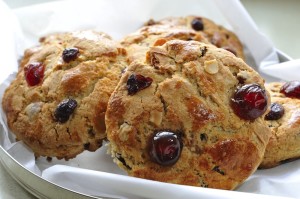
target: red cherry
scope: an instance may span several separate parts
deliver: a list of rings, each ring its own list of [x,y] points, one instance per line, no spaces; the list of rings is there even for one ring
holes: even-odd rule
[[[33,86],[37,85],[43,80],[44,74],[44,70],[45,68],[43,64],[39,62],[32,62],[24,68],[24,72],[25,78],[29,86]]]
[[[181,153],[182,148],[182,144],[180,136],[176,133],[171,132],[167,131],[160,131],[156,133],[155,133],[150,142],[149,154],[152,160],[153,161],[161,165],[165,166],[169,166],[175,164],[179,158]]]
[[[263,115],[267,108],[267,96],[264,89],[263,89],[257,84],[247,84],[236,90],[231,100],[231,106],[235,113],[237,115],[241,118],[247,120],[253,120]]]
[[[299,98],[300,100],[300,81],[290,81],[292,82],[287,82],[281,87],[280,92],[284,94],[285,94],[285,96],[292,98]]]

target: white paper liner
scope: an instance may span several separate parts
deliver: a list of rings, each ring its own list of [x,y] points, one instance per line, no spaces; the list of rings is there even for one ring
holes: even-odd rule
[[[5,76],[17,70],[17,60],[26,48],[36,45],[39,38],[50,33],[86,29],[93,29],[106,32],[117,40],[127,34],[135,31],[146,21],[151,18],[157,19],[172,16],[200,15],[209,18],[235,32],[240,38],[244,44],[247,58],[247,63],[263,74],[267,81],[299,79],[299,62],[287,62],[283,64],[279,63],[275,49],[269,40],[261,34],[239,1],[233,0],[163,0],[148,0],[144,1],[134,0],[123,1],[119,0],[90,0],[86,1],[80,0],[69,0],[36,5],[19,9],[13,11],[18,20],[1,0],[0,1],[0,25],[10,24],[2,32],[7,38],[0,37],[0,43],[4,43],[8,48],[5,53],[0,52],[0,58],[6,67],[1,69],[0,82],[4,82],[0,85],[0,96],[2,96],[5,89],[15,76],[15,73],[3,81]],[[186,186],[158,182],[130,177],[116,166],[106,151],[106,145],[95,152],[85,152],[79,155],[74,159],[67,161],[54,159],[50,163],[44,158],[35,159],[32,152],[21,142],[14,142],[14,138],[7,128],[5,116],[1,106],[1,114],[0,121],[5,131],[0,131],[0,144],[19,162],[29,170],[50,181],[67,188],[86,194],[97,196],[104,196],[124,198],[205,198],[209,199],[218,198],[258,198],[281,198],[273,196],[300,197],[300,192],[298,188],[300,184],[300,161],[296,161],[271,169],[257,171],[242,185],[235,191],[228,191]],[[249,193],[269,194],[274,196],[260,195],[254,195]]]

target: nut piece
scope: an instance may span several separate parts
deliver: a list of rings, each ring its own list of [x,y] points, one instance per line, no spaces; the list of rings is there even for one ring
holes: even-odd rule
[[[212,59],[214,60],[205,61],[204,64],[204,68],[207,73],[211,74],[215,74],[217,73],[219,69],[218,62],[217,63],[216,59]]]
[[[119,136],[120,135],[119,137],[121,141],[127,141],[129,137],[128,138],[128,134],[132,131],[132,127],[126,123],[123,123],[120,127],[120,132]]]
[[[157,126],[159,126],[161,124],[162,120],[162,113],[161,111],[153,110],[155,111],[151,111],[150,116],[150,122],[151,122]]]

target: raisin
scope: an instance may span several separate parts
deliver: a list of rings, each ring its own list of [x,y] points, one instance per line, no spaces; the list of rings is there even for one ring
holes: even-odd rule
[[[191,23],[192,28],[197,31],[200,31],[204,30],[204,26],[202,18],[194,18]]]
[[[54,116],[57,122],[64,123],[68,121],[70,116],[74,111],[77,106],[77,101],[73,99],[65,99],[58,105],[55,111]]]
[[[76,59],[79,53],[79,52],[78,48],[67,48],[63,51],[62,55],[62,59],[63,57],[64,62],[68,63]]]
[[[271,109],[269,113],[265,115],[265,120],[277,120],[281,118],[284,114],[284,107],[281,105],[277,103],[272,103],[270,109]]]
[[[153,80],[151,79],[153,78],[142,76],[144,75],[136,74],[131,74],[127,81],[127,87],[129,96],[130,95],[132,95],[143,89],[144,89],[150,86]]]

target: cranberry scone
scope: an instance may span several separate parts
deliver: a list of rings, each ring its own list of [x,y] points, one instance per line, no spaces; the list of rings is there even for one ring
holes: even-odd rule
[[[274,167],[287,162],[300,158],[300,81],[293,81],[284,83],[276,82],[265,85],[267,89],[270,93],[271,97],[271,107],[269,112],[265,117],[265,119],[272,131],[272,135],[266,149],[265,153],[264,158],[259,168],[269,168]]]
[[[204,17],[196,16],[188,16],[184,17],[170,17],[157,21],[151,20],[145,24],[149,26],[156,25],[167,25],[174,26],[178,27],[183,26],[195,31],[203,34],[206,39],[212,44],[218,47],[229,51],[238,57],[243,59],[245,58],[243,50],[243,46],[241,42],[237,36],[232,32],[224,27],[215,23],[211,20]]]
[[[110,98],[105,118],[107,130],[107,136],[110,143],[110,150],[115,162],[131,176],[165,182],[188,185],[225,189],[233,189],[247,179],[257,168],[262,160],[271,132],[263,118],[269,104],[268,92],[264,90],[264,81],[259,74],[230,52],[212,45],[193,41],[171,40],[162,45],[150,48],[147,54],[146,62],[133,62],[122,76],[120,81]]]
[[[126,50],[114,41],[107,35],[103,33],[92,31],[76,31],[78,32],[61,33],[48,36],[41,39],[39,46],[26,50],[18,71],[16,78],[8,87],[3,97],[2,106],[7,117],[7,122],[10,129],[16,136],[17,140],[21,140],[27,144],[33,151],[37,157],[41,156],[54,157],[68,159],[73,158],[78,154],[85,150],[96,151],[102,144],[102,140],[106,137],[104,120],[108,100],[113,90],[118,82],[122,71],[126,66]]]

